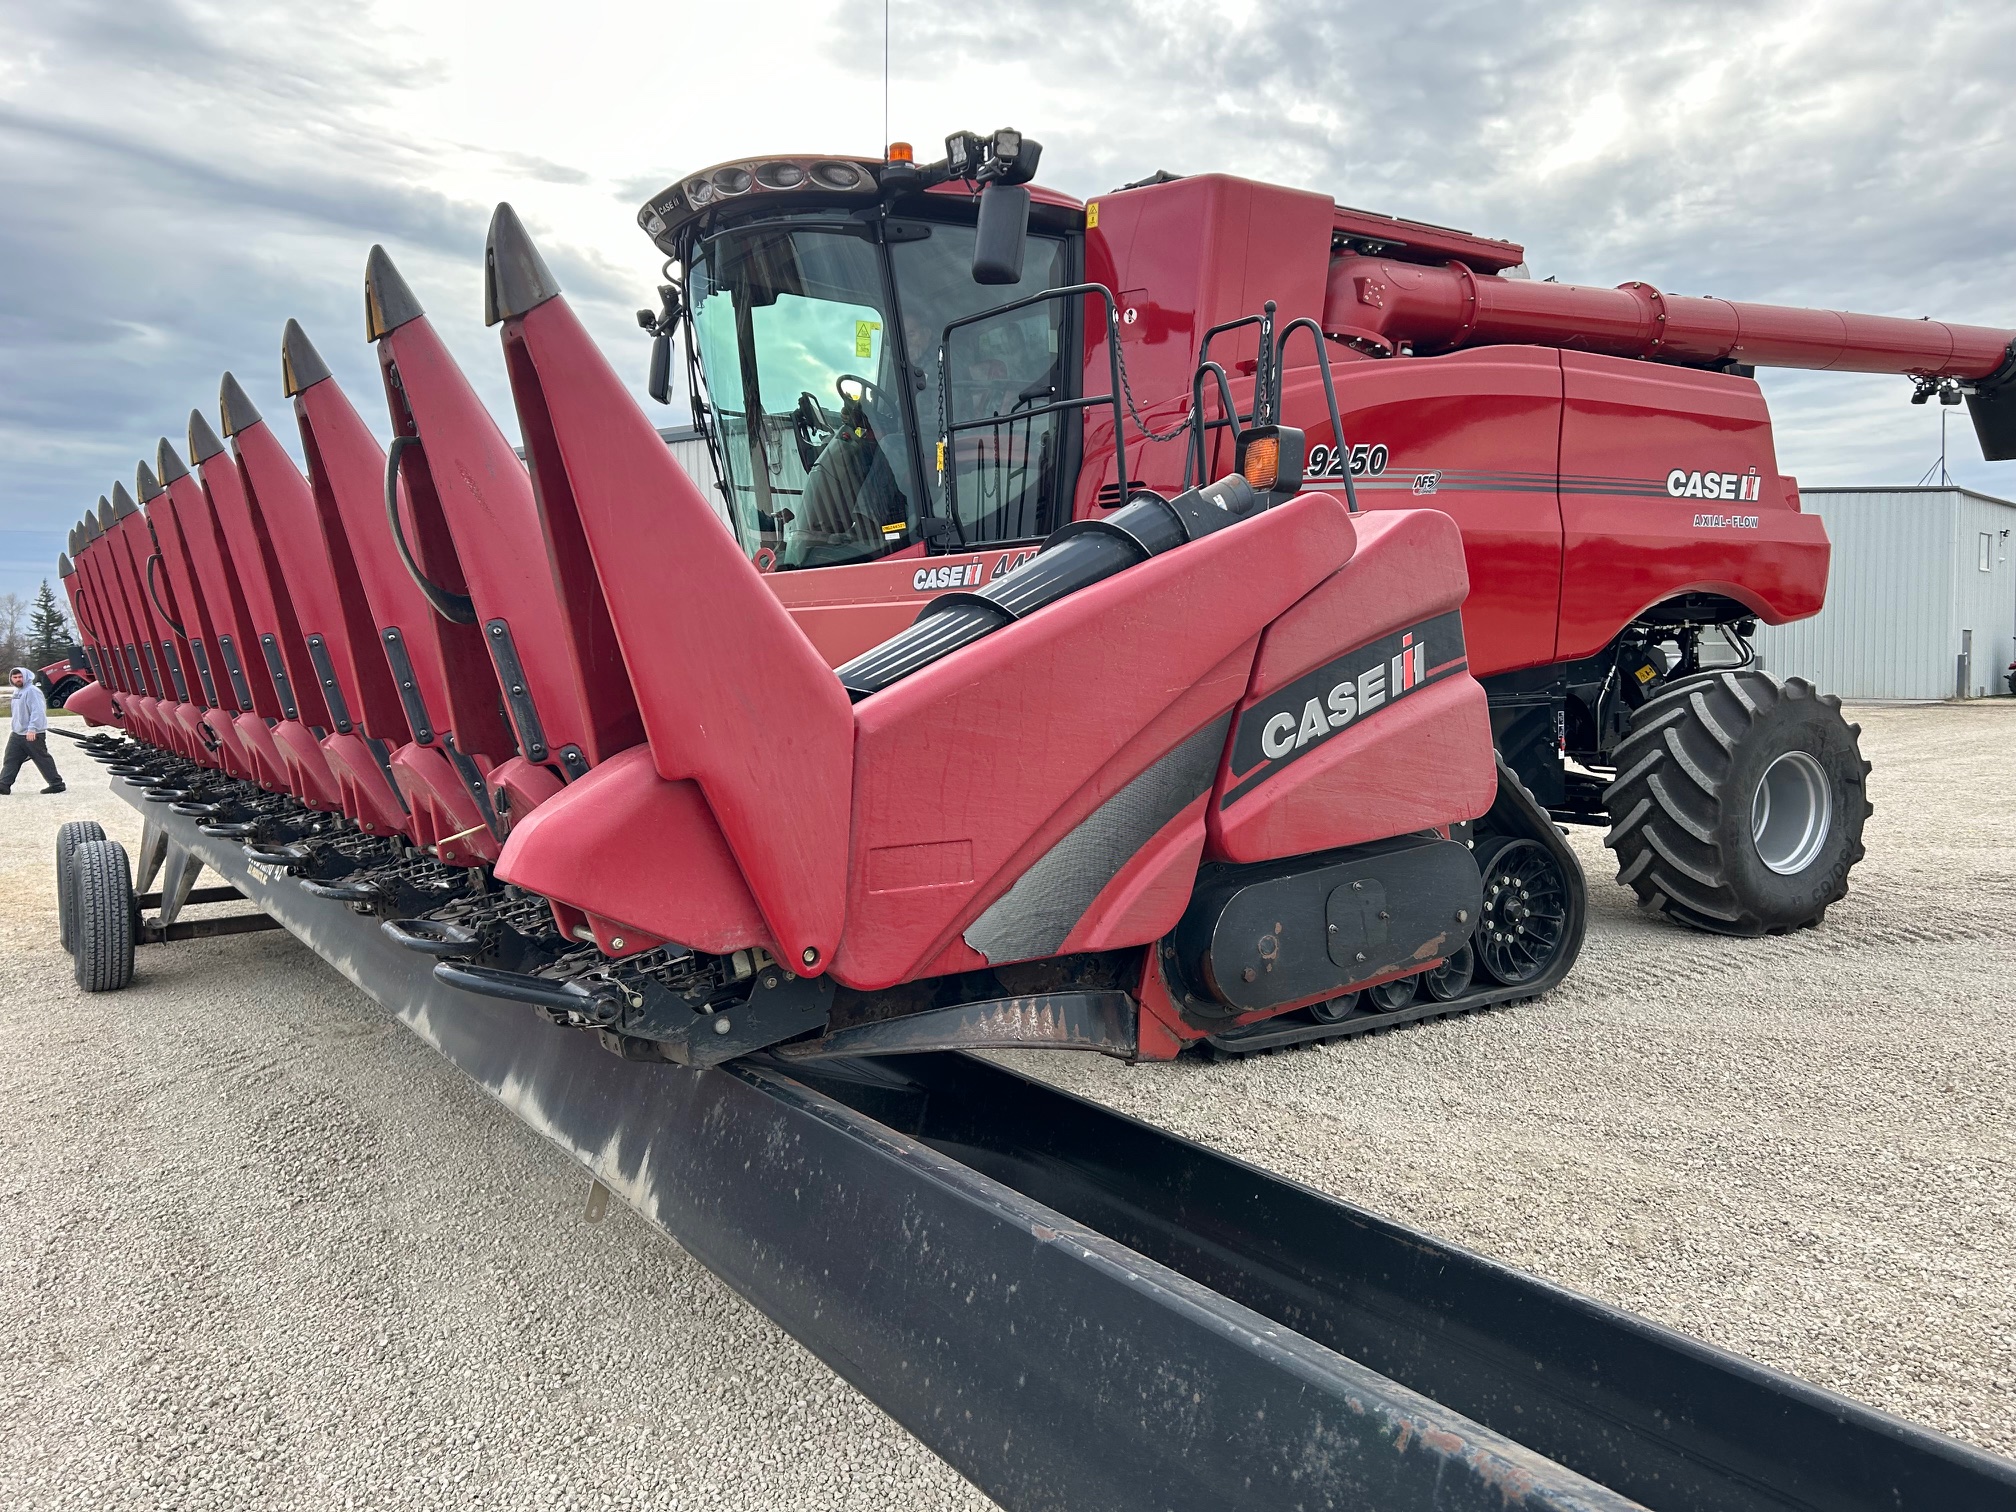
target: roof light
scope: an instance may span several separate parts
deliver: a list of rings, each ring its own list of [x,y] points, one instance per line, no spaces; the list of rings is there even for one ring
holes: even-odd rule
[[[950,176],[960,179],[972,179],[978,172],[986,155],[986,146],[976,134],[969,131],[958,131],[945,138],[946,161]]]
[[[892,162],[903,162],[908,163],[914,161],[914,153],[911,143],[900,141],[896,141],[888,144],[886,160]]]
[[[746,193],[754,183],[753,175],[743,167],[725,167],[715,171],[711,179],[714,189],[723,196],[732,196]]]
[[[713,186],[706,177],[697,177],[687,182],[685,189],[688,200],[696,209],[712,201],[716,195]]]
[[[849,190],[862,186],[864,175],[853,163],[835,160],[815,163],[810,170],[811,177],[816,184],[834,190]]]
[[[756,172],[756,181],[765,188],[777,190],[794,189],[803,185],[807,177],[805,169],[796,163],[784,162],[771,162],[761,165]]]

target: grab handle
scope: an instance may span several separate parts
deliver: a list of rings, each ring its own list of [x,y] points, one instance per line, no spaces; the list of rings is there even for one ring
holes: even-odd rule
[[[148,592],[155,608],[174,632],[185,640],[189,639],[187,632],[169,613],[163,604],[156,583],[155,573],[156,567],[163,560],[157,551],[147,558],[145,574]]]
[[[423,574],[406,541],[398,509],[397,491],[400,461],[407,448],[421,445],[418,436],[400,436],[393,440],[388,452],[385,486],[386,510],[393,540],[405,568],[434,611],[444,619],[456,624],[474,624],[478,618],[472,600],[468,595],[451,592],[434,583]]]

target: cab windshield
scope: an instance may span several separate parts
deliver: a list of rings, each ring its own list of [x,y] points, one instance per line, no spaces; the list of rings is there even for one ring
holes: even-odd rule
[[[941,427],[938,344],[946,322],[1055,286],[1064,270],[1062,241],[1031,235],[1020,285],[980,287],[971,280],[972,227],[898,222],[880,245],[871,227],[828,222],[813,224],[772,221],[715,237],[691,258],[688,283],[693,348],[702,372],[734,527],[745,548],[767,570],[861,562],[930,539],[948,546],[1037,536],[1054,527],[1062,433],[1058,415],[1013,419],[1063,388],[1060,300],[955,333],[950,401],[961,419],[1002,416],[1002,425],[958,436],[945,463],[959,470],[956,520],[950,513],[936,446]],[[892,284],[903,304],[892,309]]]
[[[891,317],[876,246],[863,233],[772,224],[717,239],[693,265],[689,284],[694,345],[704,375],[733,521],[743,545],[766,566],[791,568],[834,564],[872,557],[913,537],[917,524],[914,460],[901,403],[892,399]]]

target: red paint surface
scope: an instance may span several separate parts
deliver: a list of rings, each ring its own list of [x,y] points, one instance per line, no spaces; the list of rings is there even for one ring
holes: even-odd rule
[[[542,487],[562,481],[548,475],[547,455],[557,464],[593,559],[659,776],[697,783],[791,969],[823,971],[839,942],[844,907],[853,716],[836,679],[743,555],[566,304],[556,297],[504,326],[514,398],[528,433],[548,437],[541,447]]]

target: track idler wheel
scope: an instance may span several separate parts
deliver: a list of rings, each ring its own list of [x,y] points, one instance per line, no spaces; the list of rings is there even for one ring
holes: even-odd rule
[[[1405,1010],[1414,1000],[1419,982],[1419,976],[1409,976],[1378,984],[1366,989],[1364,995],[1367,1006],[1372,1012],[1383,1013]]]
[[[1798,677],[1781,682],[1761,670],[1745,668],[1709,674],[1664,691],[1635,710],[1630,733],[1616,750],[1617,775],[1603,796],[1614,821],[1605,842],[1619,858],[1619,882],[1631,886],[1645,904],[1691,928],[1739,936],[1779,933],[1820,923],[1828,907],[1847,893],[1849,871],[1864,856],[1865,778],[1871,769],[1858,750],[1859,727],[1842,719],[1839,700]]]
[[[75,936],[74,972],[79,988],[92,993],[124,989],[133,979],[137,913],[129,858],[124,846],[114,840],[97,839],[78,843],[71,856],[71,906]]]
[[[76,946],[76,931],[71,881],[74,867],[74,852],[82,843],[105,840],[105,832],[97,820],[68,821],[58,829],[56,843],[56,880],[61,941],[66,952],[74,954]]]
[[[1550,968],[1568,940],[1568,883],[1555,856],[1535,839],[1500,834],[1481,841],[1475,849],[1482,879],[1482,902],[1479,922],[1471,940],[1476,962],[1490,979],[1508,987],[1538,980]]]

